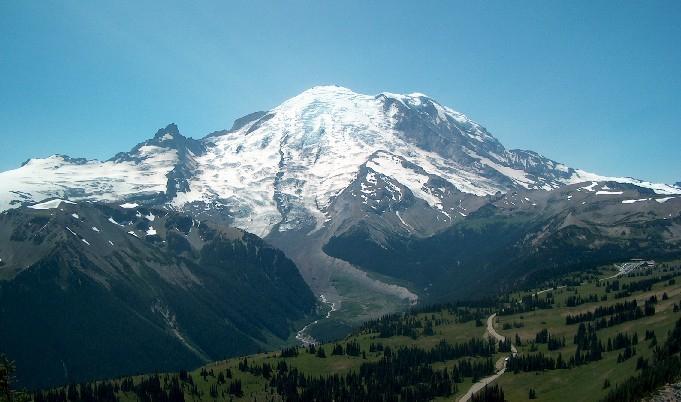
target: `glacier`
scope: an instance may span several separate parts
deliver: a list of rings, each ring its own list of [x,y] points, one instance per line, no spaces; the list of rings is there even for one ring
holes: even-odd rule
[[[649,188],[659,194],[680,194],[680,187],[621,177],[607,177],[571,168],[530,151],[508,150],[482,126],[466,116],[420,93],[364,95],[340,86],[318,86],[303,92],[269,111],[247,116],[231,129],[211,134],[199,140],[184,138],[174,125],[160,130],[155,137],[107,161],[75,159],[60,155],[30,160],[17,169],[0,173],[0,210],[36,203],[49,198],[134,203],[151,202],[179,210],[198,209],[206,211],[216,208],[226,211],[233,225],[261,236],[306,227],[318,230],[332,219],[332,205],[339,195],[358,179],[362,170],[387,178],[396,192],[398,182],[446,220],[454,216],[465,217],[466,211],[445,201],[443,187],[433,184],[442,179],[462,193],[483,197],[519,189],[553,189],[576,183],[614,181]]]

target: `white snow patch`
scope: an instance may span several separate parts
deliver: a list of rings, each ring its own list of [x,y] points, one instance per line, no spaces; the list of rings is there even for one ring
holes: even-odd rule
[[[429,179],[429,177],[414,170],[403,166],[402,159],[394,155],[384,152],[380,152],[366,164],[368,167],[379,173],[392,178],[406,187],[410,189],[413,194],[427,203],[433,208],[442,209],[441,201],[436,195],[432,194],[426,184]]]
[[[504,166],[494,162],[487,158],[481,156],[472,152],[466,152],[472,157],[478,159],[481,163],[490,167],[507,177],[514,181],[518,184],[526,188],[529,188],[536,183],[528,177],[525,171],[514,169],[510,167]]]
[[[643,202],[649,200],[649,198],[644,198],[642,199],[638,199],[624,200],[623,199],[622,204],[633,204],[637,202]]]
[[[396,215],[402,224],[410,230],[410,231],[414,229],[410,226],[410,225],[406,223],[400,215],[399,211],[395,211]]]
[[[149,227],[146,232],[147,237],[148,236],[152,236],[157,234],[157,232],[153,227]]]
[[[661,183],[655,183],[636,179],[628,177],[615,177],[603,176],[577,169],[569,179],[565,180],[565,184],[573,184],[591,181],[607,181],[626,184],[633,184],[640,187],[651,189],[658,194],[672,195],[673,194],[681,194],[681,188]]]
[[[91,229],[96,232],[100,232],[100,231],[97,227],[93,226]]]
[[[125,204],[120,204],[120,207],[126,209],[130,209],[135,208],[139,206],[139,204],[135,203],[123,203]]]
[[[28,208],[40,210],[53,209],[58,208],[63,201],[63,203],[72,204],[76,204],[73,202],[61,199],[54,199],[52,200],[51,200],[28,206]]]
[[[75,219],[80,219],[79,215],[75,213],[71,214],[71,216]]]
[[[597,182],[593,182],[588,186],[583,187],[579,188],[582,189],[592,192],[596,190],[594,189],[598,184]]]
[[[121,224],[114,220],[113,217],[109,217],[108,220],[110,222],[113,224],[117,225],[118,226],[123,227],[125,226]]]
[[[677,197],[665,197],[663,198],[657,198],[654,200],[660,203],[660,204],[664,204],[666,202],[675,198]]]
[[[659,203],[664,203],[672,199],[677,198],[675,197],[663,197],[665,198],[661,198],[654,200],[657,201]]]
[[[127,233],[137,238],[138,238],[138,236],[135,232],[131,230],[132,231],[128,231]]]
[[[83,242],[89,246],[92,245],[84,238],[81,239],[82,241]]]
[[[619,195],[623,194],[623,191],[606,191],[600,190],[596,192],[596,195]]]

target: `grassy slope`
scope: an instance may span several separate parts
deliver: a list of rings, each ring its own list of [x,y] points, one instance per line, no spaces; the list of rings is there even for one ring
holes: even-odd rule
[[[367,352],[367,361],[360,357],[330,355],[333,344],[324,344],[327,358],[319,358],[302,350],[298,357],[281,359],[278,352],[260,354],[249,357],[249,362],[257,365],[267,362],[275,367],[279,360],[285,361],[291,366],[311,375],[343,374],[351,370],[358,369],[363,362],[379,360],[383,352],[368,353],[370,344],[379,342],[386,346],[390,346],[394,348],[405,345],[413,345],[424,348],[432,347],[442,339],[446,339],[451,342],[463,342],[475,337],[481,337],[485,332],[484,327],[477,327],[474,321],[461,324],[451,324],[437,327],[435,336],[421,337],[415,340],[404,336],[397,336],[381,339],[373,339],[373,335],[350,336],[347,340],[354,339],[359,342],[362,350]],[[264,383],[263,378],[237,371],[239,359],[230,359],[225,361],[213,363],[205,367],[208,369],[212,368],[216,373],[220,370],[230,368],[235,377],[242,379],[244,386],[244,400],[252,400],[252,396],[259,398],[272,395],[263,391]],[[200,389],[205,388],[204,395],[208,395],[208,389],[215,379],[209,378],[205,382],[199,375],[200,369],[193,372],[196,384],[201,384]],[[463,383],[459,384],[459,394],[464,393],[471,384],[470,377]],[[453,361],[434,365],[437,369],[446,366],[451,366]],[[441,312],[435,316],[441,318],[452,318],[445,312]],[[422,319],[426,314],[419,315]],[[233,400],[241,400],[237,398]]]
[[[651,350],[644,338],[645,329],[653,329],[657,335],[658,343],[662,343],[676,320],[681,317],[681,313],[672,313],[673,303],[681,303],[681,277],[677,276],[675,285],[670,285],[666,282],[656,283],[650,292],[635,292],[632,296],[615,300],[611,292],[607,301],[583,304],[572,308],[565,307],[565,300],[569,295],[578,294],[584,296],[605,294],[605,287],[596,287],[597,278],[609,276],[610,272],[602,270],[590,279],[575,287],[568,287],[553,291],[556,308],[498,317],[496,327],[499,333],[513,338],[517,332],[525,344],[519,348],[519,353],[528,352],[531,348],[525,341],[532,339],[542,328],[548,328],[552,335],[566,337],[566,346],[558,351],[548,352],[545,345],[537,345],[539,351],[556,356],[559,351],[566,360],[576,351],[572,341],[578,325],[565,325],[565,315],[591,310],[600,305],[607,305],[636,298],[642,306],[644,299],[656,294],[660,300],[656,307],[656,315],[624,323],[598,331],[599,338],[605,343],[618,332],[638,333],[639,342],[636,356],[620,364],[616,362],[618,354],[623,351],[604,352],[602,360],[570,369],[515,374],[508,372],[500,377],[497,382],[502,386],[508,401],[528,401],[528,388],[535,388],[540,401],[588,401],[600,399],[607,391],[602,388],[606,377],[614,387],[636,373],[635,367],[638,356],[650,357]],[[332,344],[325,344],[326,358],[318,358],[301,349],[299,356],[292,358],[280,358],[278,351],[248,356],[249,363],[257,365],[267,362],[275,367],[280,360],[285,360],[289,366],[296,367],[305,373],[314,376],[345,373],[357,369],[365,360],[361,357],[331,356]],[[413,345],[425,348],[433,346],[443,338],[451,342],[461,342],[485,334],[485,328],[476,326],[474,321],[461,323],[453,322],[435,327],[435,336],[421,336],[416,339],[399,336],[377,340],[371,333],[347,338],[358,340],[369,361],[380,359],[382,352],[368,353],[370,343],[377,342],[394,347],[405,345]],[[235,358],[210,364],[204,367],[217,373],[230,367],[235,379],[241,379],[245,397],[232,400],[281,400],[269,390],[265,379],[238,370],[239,359]],[[200,368],[190,373],[200,392],[200,397],[186,395],[186,401],[215,401],[209,394],[210,386],[216,383],[216,378],[208,376],[206,380],[200,377]],[[458,392],[447,400],[456,400],[471,386],[471,379],[467,377],[463,383],[458,384]],[[623,283],[641,280],[651,276],[618,278]],[[522,327],[503,330],[503,323],[522,323]],[[136,397],[132,394],[119,394],[121,401],[135,401]],[[448,312],[444,310],[434,314],[437,318],[452,319]],[[437,363],[433,367],[451,366],[453,361]],[[661,301],[662,292],[668,293],[669,300]],[[523,292],[511,296],[518,297],[533,292]],[[227,385],[220,385],[219,390],[227,390]],[[433,313],[419,314],[420,319]],[[496,354],[495,361],[504,354]],[[546,292],[539,297],[547,297]],[[217,400],[226,399],[220,396]]]
[[[669,285],[665,282],[655,284],[651,291],[634,293],[631,297],[614,300],[611,292],[608,300],[604,302],[586,303],[576,307],[560,307],[547,310],[538,310],[528,313],[500,317],[495,326],[498,332],[504,335],[514,337],[516,333],[524,340],[530,339],[543,328],[548,328],[553,335],[566,337],[566,347],[558,351],[548,352],[546,345],[538,345],[538,350],[555,356],[560,351],[565,359],[576,352],[571,340],[576,333],[578,325],[565,325],[565,315],[592,310],[598,306],[605,306],[626,300],[636,299],[642,306],[643,300],[656,294],[660,302],[656,305],[656,315],[598,330],[598,336],[604,343],[618,332],[637,333],[639,340],[637,355],[621,363],[617,364],[617,356],[622,350],[603,353],[603,359],[580,367],[567,370],[556,370],[539,373],[507,373],[498,380],[510,402],[528,400],[529,387],[536,389],[539,400],[546,401],[582,401],[597,400],[604,396],[608,390],[603,388],[604,381],[608,379],[613,387],[636,373],[636,361],[640,355],[648,359],[652,353],[649,342],[644,341],[645,330],[654,330],[659,344],[666,338],[667,334],[681,314],[672,312],[673,303],[681,303],[681,285],[677,276],[676,285]],[[605,295],[605,287],[596,287],[594,280],[575,288],[563,288],[553,292],[557,306],[565,306],[566,297],[576,293],[584,296],[595,294],[599,296]],[[502,330],[503,322],[522,322],[523,328]],[[621,284],[641,280],[647,277],[619,278]],[[519,347],[519,352],[528,352],[529,346]],[[665,301],[660,300],[664,291],[670,298]]]
[[[313,376],[333,374],[341,374],[358,369],[363,362],[379,360],[382,356],[382,352],[369,353],[369,347],[371,343],[380,343],[394,348],[405,345],[413,345],[426,348],[436,345],[440,340],[445,339],[451,342],[464,342],[475,337],[482,337],[486,328],[477,326],[474,320],[464,323],[454,323],[435,327],[435,336],[421,336],[416,340],[403,336],[396,336],[388,338],[375,339],[373,335],[366,334],[347,338],[356,340],[360,343],[362,351],[366,351],[367,359],[345,355],[335,356],[330,353],[334,344],[324,344],[327,358],[320,358],[310,354],[302,348],[298,357],[291,358],[280,358],[278,352],[261,353],[247,357],[250,365],[261,365],[264,361],[275,367],[280,360],[284,360],[287,364]],[[267,382],[261,377],[238,371],[239,360],[244,359],[234,358],[223,361],[214,362],[204,366],[207,370],[212,370],[216,374],[229,368],[233,374],[233,378],[242,380],[244,395],[242,399],[227,395],[227,401],[231,398],[235,401],[253,401],[254,396],[257,400],[268,400],[272,397],[278,401],[278,396],[273,394],[266,389]],[[216,383],[216,378],[209,375],[205,381],[200,375],[202,367],[190,372],[201,394],[200,398],[185,395],[186,401],[215,401],[209,395],[210,386]],[[458,384],[459,390],[456,395],[462,395],[471,386],[471,378],[465,378],[463,383]],[[119,393],[121,402],[136,401],[136,396],[131,393],[127,394]],[[434,368],[450,367],[456,360],[434,364]],[[438,318],[449,319],[453,318],[449,313],[443,311],[434,315]],[[419,314],[419,318],[430,317],[433,313]],[[227,389],[227,385],[221,385],[219,390]],[[495,361],[503,355],[499,354],[493,358]],[[224,400],[220,396],[217,400]],[[344,344],[345,340],[338,343]]]

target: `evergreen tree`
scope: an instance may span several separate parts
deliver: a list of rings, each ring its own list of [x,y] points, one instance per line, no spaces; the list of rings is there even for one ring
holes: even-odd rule
[[[12,384],[14,380],[14,375],[16,368],[15,363],[4,355],[5,354],[0,354],[0,398],[5,402],[12,402],[13,398]]]
[[[530,388],[528,394],[528,398],[531,399],[537,399],[536,392],[533,388]]]
[[[476,393],[471,396],[471,402],[505,402],[503,389],[496,384],[492,386],[486,386],[480,391]]]
[[[319,346],[317,349],[317,351],[316,356],[320,358],[326,358],[326,356],[325,351],[323,346]]]
[[[231,382],[229,386],[229,394],[239,397],[243,396],[243,393],[241,380],[237,379]]]

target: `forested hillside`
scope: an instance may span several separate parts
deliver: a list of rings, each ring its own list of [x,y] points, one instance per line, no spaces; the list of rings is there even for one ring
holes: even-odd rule
[[[568,276],[532,289],[474,303],[458,303],[429,306],[367,322],[345,339],[320,345],[292,346],[276,351],[215,362],[193,370],[121,378],[48,390],[29,395],[37,402],[192,401],[328,401],[427,401],[431,400],[520,401],[534,398],[545,401],[601,400],[606,401],[635,401],[681,376],[679,349],[681,337],[681,267],[678,262],[658,264],[655,268],[621,275],[606,267]]]

